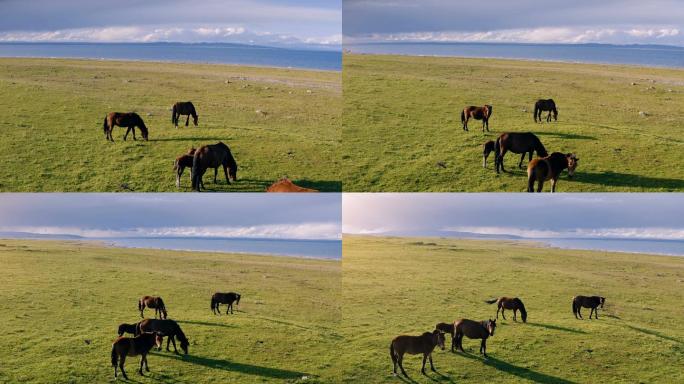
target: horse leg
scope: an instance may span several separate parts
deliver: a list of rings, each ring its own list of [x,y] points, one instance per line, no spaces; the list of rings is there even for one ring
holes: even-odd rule
[[[486,353],[486,338],[483,338],[481,344],[481,353],[485,356],[483,357],[488,358],[488,355]]]
[[[580,319],[584,319],[583,318],[581,314],[581,306],[582,305],[578,306],[577,310],[577,314],[578,314]]]
[[[175,341],[175,336],[173,335],[171,336],[169,336],[169,338],[171,341],[174,347],[174,352],[175,354],[179,354],[177,350],[176,344]],[[168,343],[167,346],[168,348]]]
[[[513,309],[514,313],[514,315],[513,320],[517,322],[517,309]]]
[[[465,353],[462,343],[463,339],[463,334],[457,334],[457,349],[464,353]]]
[[[125,353],[120,356],[119,369],[126,380],[128,380],[128,377],[124,369],[124,365],[126,357],[126,353]]]
[[[143,305],[140,310],[140,314],[141,318],[145,319],[144,318],[144,314],[143,314],[145,306]]]
[[[233,313],[233,303],[231,303],[229,304],[230,312],[232,315]]]
[[[538,181],[538,185],[537,192],[542,192],[544,181],[543,179],[539,179]]]
[[[497,307],[496,319],[498,320],[499,316],[499,313],[501,309],[501,307]]]
[[[397,362],[403,375],[408,378],[409,377],[404,369],[403,364],[403,355],[399,355],[398,357],[397,355]]]
[[[426,375],[425,371],[425,367],[428,354],[424,353],[422,362],[421,373],[424,375]]]
[[[522,169],[522,164],[524,160],[526,153],[523,152],[520,159],[519,164],[519,169]]]
[[[145,370],[148,372],[150,372],[150,371],[147,358],[147,354],[144,355],[145,366]]]
[[[433,372],[437,372],[434,366],[431,353],[428,356],[431,368],[431,369]]]
[[[556,188],[557,178],[552,178],[551,183],[552,184],[551,188],[551,192],[554,193]]]
[[[227,184],[229,185],[231,184],[229,179],[227,170],[227,166],[224,165],[223,167],[224,173],[226,180]]]
[[[469,116],[466,116],[464,123],[464,130],[467,131],[468,131],[468,124]]]
[[[501,310],[501,314],[503,319],[506,320],[508,320],[505,317],[505,308],[502,307]]]
[[[134,141],[136,141],[137,140],[135,134],[135,126],[134,126],[131,128],[132,132]]]
[[[176,182],[176,187],[179,188],[180,186],[180,182],[182,174],[184,170],[184,167],[179,166],[177,171]],[[192,180],[192,175],[191,178]]]
[[[141,358],[140,363],[139,374],[142,376],[144,376],[143,372],[144,360],[144,355],[142,355]]]
[[[598,319],[598,308],[599,307],[595,308],[595,313],[594,311],[595,315],[595,319],[599,320]]]
[[[505,148],[501,150],[501,156],[500,154],[499,164],[502,172],[506,172],[504,166],[504,157],[507,152],[507,149]]]

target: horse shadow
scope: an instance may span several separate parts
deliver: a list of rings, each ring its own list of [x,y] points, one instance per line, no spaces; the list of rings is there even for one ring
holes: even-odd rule
[[[217,369],[269,378],[280,379],[298,379],[304,376],[311,376],[304,372],[295,371],[261,366],[241,363],[231,361],[191,355],[182,355],[182,356],[154,353],[155,356],[163,357],[203,366],[209,368]]]
[[[597,140],[597,138],[593,136],[583,135],[571,133],[551,132],[535,132],[536,135],[543,136],[556,136],[556,137],[568,140]]]
[[[554,325],[541,323],[536,323],[528,322],[527,325],[543,328],[551,330],[568,332],[582,334],[586,334],[586,332],[581,330]]]
[[[658,337],[658,338],[680,344],[684,344],[684,341],[667,335],[665,335],[660,332],[648,329],[646,329],[630,325],[625,325],[625,327],[638,332],[649,335]]]
[[[482,359],[478,356],[467,353],[458,355],[460,355],[467,358],[481,361],[485,364],[506,373],[541,384],[577,384],[577,383],[563,378],[534,371],[530,369],[518,366],[490,356],[486,359]]]
[[[218,323],[200,321],[180,320],[175,320],[179,323],[186,324],[200,325],[218,327],[234,328],[235,326],[230,324]]]
[[[224,137],[220,138],[214,137],[204,137],[198,136],[200,137],[177,137],[163,138],[149,139],[149,142],[156,142],[179,141],[195,141],[199,140],[206,141],[214,141],[218,142],[219,141],[226,142],[230,141],[231,138]]]
[[[684,189],[684,179],[662,178],[645,176],[608,171],[606,172],[578,172],[572,180],[575,182],[602,185],[617,187],[630,187],[653,188],[660,188],[670,190],[680,190]]]

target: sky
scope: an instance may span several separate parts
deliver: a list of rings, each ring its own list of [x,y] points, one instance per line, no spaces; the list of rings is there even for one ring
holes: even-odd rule
[[[458,236],[464,233],[482,235],[510,236],[531,239],[556,238],[679,240],[684,240],[684,194],[633,194],[625,193],[589,194],[547,194],[535,195],[506,193],[464,194],[423,193],[419,194],[343,194],[343,233],[352,234],[418,236]]]
[[[181,194],[39,194],[3,194],[0,200],[0,232],[22,232],[44,235],[70,235],[94,238],[121,237],[174,237],[178,236],[337,240],[341,238],[341,195],[332,193],[310,194],[197,194],[191,199]]]
[[[660,44],[684,46],[684,2],[677,0],[572,0],[543,0],[491,0],[484,2],[456,0],[452,1],[434,0],[343,0],[343,31],[345,43],[402,41],[425,42],[505,42],[528,43],[598,43],[621,44]]]
[[[0,41],[71,42],[156,42],[164,41],[181,42],[214,42],[237,43],[277,46],[297,46],[340,47],[342,42],[341,27],[342,19],[341,0],[196,0],[192,1],[172,0],[59,0],[0,0]]]

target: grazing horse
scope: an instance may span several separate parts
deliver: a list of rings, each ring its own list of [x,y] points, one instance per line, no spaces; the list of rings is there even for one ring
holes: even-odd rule
[[[487,164],[487,159],[490,153],[494,151],[495,149],[495,142],[491,140],[486,142],[483,145],[483,168],[486,168]]]
[[[485,129],[489,132],[488,121],[491,116],[492,112],[492,105],[485,105],[481,107],[473,106],[469,106],[465,107],[461,113],[461,121],[463,125],[463,130],[468,132],[468,122],[470,118],[483,121],[483,126],[482,130],[484,133]]]
[[[112,131],[115,126],[126,127],[127,130],[124,136],[124,142],[127,138],[128,133],[132,131],[134,140],[136,140],[135,131],[135,127],[139,128],[142,134],[144,140],[148,141],[148,130],[142,119],[138,114],[133,112],[129,113],[110,112],[104,119],[103,126],[106,139],[113,142]]]
[[[274,183],[266,189],[266,192],[318,192],[318,190],[312,189],[307,188],[298,186],[286,177]]]
[[[182,175],[185,168],[190,168],[191,177],[190,177],[192,181],[192,169],[194,154],[196,150],[195,148],[191,148],[184,154],[176,158],[173,169],[176,171],[176,187],[180,187],[180,180]]]
[[[534,192],[534,183],[538,182],[537,192],[541,192],[543,187],[544,181],[551,180],[552,186],[552,192],[555,192],[556,184],[561,172],[567,168],[568,170],[568,177],[572,179],[579,160],[573,153],[564,154],[559,152],[555,152],[548,156],[532,160],[528,165],[528,192]]]
[[[534,112],[534,121],[537,122],[542,123],[542,119],[541,116],[543,111],[548,111],[548,114],[546,118],[546,122],[550,122],[552,114],[553,112],[553,117],[554,121],[557,121],[558,112],[555,103],[553,99],[540,99],[535,103]]]
[[[594,314],[596,319],[598,319],[598,307],[604,308],[605,299],[604,297],[596,296],[574,296],[573,299],[572,308],[576,319],[583,319],[581,312],[581,307],[591,308],[590,316],[589,319],[591,319],[592,313]]]
[[[137,323],[135,324],[129,324],[123,323],[119,325],[118,330],[118,334],[120,337],[124,335],[124,333],[128,333],[134,335],[138,334],[137,333]]]
[[[390,345],[390,354],[393,364],[393,373],[397,374],[397,364],[401,370],[402,374],[406,377],[408,376],[403,367],[403,357],[406,353],[414,355],[423,353],[421,373],[426,376],[425,369],[426,360],[429,360],[432,371],[437,372],[433,365],[432,352],[437,345],[443,350],[445,349],[444,344],[445,338],[443,333],[437,329],[432,332],[426,332],[419,336],[409,336],[405,335],[399,336],[393,339]]]
[[[159,336],[154,333],[143,333],[132,338],[126,337],[119,337],[113,342],[111,353],[111,363],[115,370],[114,374],[116,379],[118,375],[117,366],[126,380],[129,380],[124,368],[125,361],[127,356],[141,356],[139,374],[144,376],[143,371],[143,365],[148,373],[149,367],[147,360],[147,355],[154,345],[160,343]]]
[[[199,192],[203,186],[202,182],[202,178],[207,168],[214,168],[214,182],[215,184],[219,165],[223,167],[224,172],[227,184],[230,185],[230,181],[236,181],[237,168],[237,164],[228,146],[221,141],[216,144],[203,146],[196,150],[194,154],[192,170],[192,188]]]
[[[454,335],[454,327],[453,323],[437,323],[435,329],[440,331],[444,333],[445,334],[449,334],[451,337],[452,344],[451,345],[451,350],[453,353],[454,349],[454,345],[453,341]]]
[[[196,127],[198,124],[198,116],[196,112],[195,108],[191,101],[186,102],[178,102],[173,105],[172,112],[172,122],[178,129],[178,120],[181,115],[187,115],[185,126],[187,127],[189,124],[189,119],[192,115],[194,124]]]
[[[211,309],[214,314],[220,314],[219,304],[227,304],[226,313],[227,315],[229,310],[232,315],[233,313],[233,303],[235,302],[238,307],[242,295],[233,292],[225,293],[216,292],[212,295],[211,300]]]
[[[517,154],[521,154],[519,165],[519,168],[522,168],[522,163],[527,153],[529,157],[528,161],[532,161],[532,153],[536,151],[538,156],[547,156],[548,154],[545,148],[537,136],[530,132],[522,133],[513,132],[511,133],[503,133],[496,139],[494,152],[495,156],[495,169],[498,174],[500,170],[505,172],[503,160],[506,153],[510,151]]]
[[[486,353],[486,341],[488,337],[493,336],[496,326],[496,320],[488,320],[480,322],[466,319],[461,319],[454,322],[454,329],[455,333],[454,338],[456,344],[456,348],[465,353],[462,345],[463,337],[465,336],[471,339],[482,339],[479,353],[480,352],[486,358],[488,357]]]
[[[143,312],[146,307],[151,309],[155,309],[155,318],[157,318],[157,313],[161,319],[167,319],[167,313],[164,302],[161,297],[151,296],[145,296],[139,299],[138,307],[140,312],[141,318],[145,318]]]
[[[506,320],[504,313],[506,309],[513,310],[514,315],[513,319],[517,322],[517,311],[520,310],[522,320],[525,324],[527,317],[527,313],[524,305],[522,301],[518,298],[500,297],[501,298],[490,300],[484,301],[489,304],[497,303],[497,315],[496,319],[498,320],[499,310],[504,320]]]
[[[161,350],[163,342],[163,337],[168,337],[167,342],[166,350],[170,352],[169,344],[173,342],[174,349],[174,353],[179,354],[176,345],[175,338],[177,338],[184,353],[188,354],[189,341],[177,323],[173,320],[146,319],[138,323],[138,333],[141,334],[147,332],[154,332],[159,335],[158,350]]]

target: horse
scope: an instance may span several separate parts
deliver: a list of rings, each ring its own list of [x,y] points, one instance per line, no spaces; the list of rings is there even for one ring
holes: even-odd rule
[[[112,131],[115,126],[126,127],[127,130],[124,136],[124,142],[127,138],[128,133],[132,131],[134,140],[137,140],[135,134],[135,127],[139,128],[145,141],[148,141],[148,130],[141,117],[136,113],[132,112],[128,113],[111,112],[104,118],[103,127],[106,139],[113,142]]]
[[[147,360],[147,355],[152,348],[160,343],[159,336],[155,333],[142,333],[132,338],[126,337],[119,337],[112,343],[111,358],[111,363],[115,370],[114,375],[116,380],[118,375],[117,366],[121,371],[124,378],[128,381],[128,377],[124,369],[125,360],[127,356],[135,356],[140,355],[141,357],[139,372],[140,375],[144,376],[143,371],[143,365],[148,373],[149,367]]]
[[[552,192],[555,192],[556,184],[561,172],[567,168],[568,170],[568,177],[572,179],[579,160],[573,153],[564,154],[559,152],[555,152],[548,156],[532,160],[528,165],[527,173],[528,175],[528,192],[534,192],[534,183],[538,182],[537,192],[541,192],[543,187],[544,181],[551,180],[552,186]]]
[[[228,146],[221,141],[216,144],[203,146],[196,150],[193,156],[192,177],[192,189],[199,192],[203,186],[202,182],[202,178],[207,168],[214,168],[215,172],[214,177],[215,184],[219,165],[223,166],[223,168],[227,184],[230,185],[230,181],[236,181],[237,168],[237,164]]]
[[[542,120],[541,116],[543,111],[548,111],[548,114],[546,118],[546,122],[550,122],[552,114],[553,112],[553,117],[554,121],[557,121],[558,112],[555,103],[553,99],[540,99],[535,103],[534,110],[534,118],[535,124],[538,120],[542,124]]]
[[[486,168],[487,164],[487,159],[490,153],[495,150],[495,142],[491,140],[486,142],[483,145],[483,168]]]
[[[176,345],[175,338],[179,339],[180,346],[186,355],[188,354],[188,350],[189,342],[186,336],[183,332],[178,324],[173,320],[146,319],[138,323],[138,335],[147,332],[156,332],[159,336],[158,350],[161,350],[163,342],[163,337],[168,337],[167,342],[166,350],[170,352],[169,344],[173,342],[174,349],[174,353],[179,354]]]
[[[573,299],[572,308],[576,319],[583,319],[581,312],[581,307],[591,308],[590,317],[591,320],[592,312],[597,320],[598,318],[598,307],[604,308],[605,299],[604,297],[596,296],[574,296]]]
[[[393,339],[390,345],[390,354],[393,364],[393,371],[396,376],[397,372],[397,365],[399,366],[403,375],[408,378],[408,376],[403,367],[403,357],[406,353],[414,355],[423,353],[421,373],[426,376],[425,369],[426,360],[429,359],[431,370],[437,372],[433,365],[432,352],[437,345],[443,350],[445,349],[444,344],[445,340],[444,335],[439,329],[432,332],[426,332],[419,336],[412,336],[402,335]]]
[[[178,156],[174,162],[174,166],[173,168],[176,172],[176,187],[180,187],[180,180],[182,175],[185,168],[190,168],[191,171],[192,169],[194,154],[196,150],[194,147],[190,149],[184,154]],[[192,170],[190,177],[192,181]]]
[[[509,133],[504,133],[499,136],[495,142],[494,155],[495,153],[495,169],[498,174],[500,170],[505,172],[503,160],[506,153],[510,151],[517,154],[521,154],[519,165],[519,168],[522,168],[522,163],[526,153],[529,157],[529,161],[531,161],[533,152],[536,152],[538,156],[547,156],[548,154],[545,148],[537,136],[529,132],[524,133],[513,132]]]
[[[473,106],[469,106],[465,107],[461,113],[461,121],[463,125],[463,130],[468,132],[468,122],[470,118],[483,121],[483,126],[482,130],[484,133],[485,129],[489,132],[488,121],[491,116],[492,112],[492,105],[485,105],[481,107]]]
[[[157,313],[161,319],[167,319],[167,313],[164,302],[161,297],[151,296],[143,296],[138,303],[138,310],[139,308],[141,318],[145,318],[143,312],[146,307],[151,309],[155,309],[155,318],[157,318]]]
[[[497,315],[496,319],[498,320],[499,310],[504,320],[506,320],[504,313],[506,309],[513,310],[514,315],[513,319],[517,322],[517,311],[520,310],[522,320],[525,324],[527,317],[527,313],[524,305],[522,301],[518,298],[500,297],[501,298],[490,300],[484,301],[489,304],[497,303]]]
[[[451,349],[452,353],[454,350],[453,338],[454,336],[454,328],[453,323],[437,323],[435,329],[440,331],[445,334],[449,334],[451,337],[452,342]]]
[[[129,324],[123,323],[118,326],[118,334],[120,337],[124,335],[124,333],[128,333],[134,335],[138,334],[137,333],[137,323],[135,324]]]
[[[233,292],[225,293],[216,292],[212,295],[211,300],[211,309],[214,314],[220,314],[219,304],[227,304],[226,313],[227,315],[229,310],[232,315],[233,313],[233,303],[234,301],[238,307],[242,295]]]
[[[266,192],[320,192],[317,190],[298,186],[286,177],[274,183],[266,189]]]
[[[172,122],[178,129],[178,120],[181,115],[187,115],[185,126],[187,127],[189,124],[189,119],[192,115],[194,124],[196,127],[198,124],[198,116],[195,109],[194,105],[189,101],[185,102],[177,102],[173,105],[172,110]]]
[[[486,341],[488,337],[493,336],[496,326],[496,320],[488,320],[479,322],[477,321],[465,319],[461,319],[454,322],[454,339],[452,342],[456,342],[456,348],[465,353],[462,344],[463,337],[466,336],[471,339],[482,339],[479,353],[480,352],[486,358],[488,357],[486,353]]]

